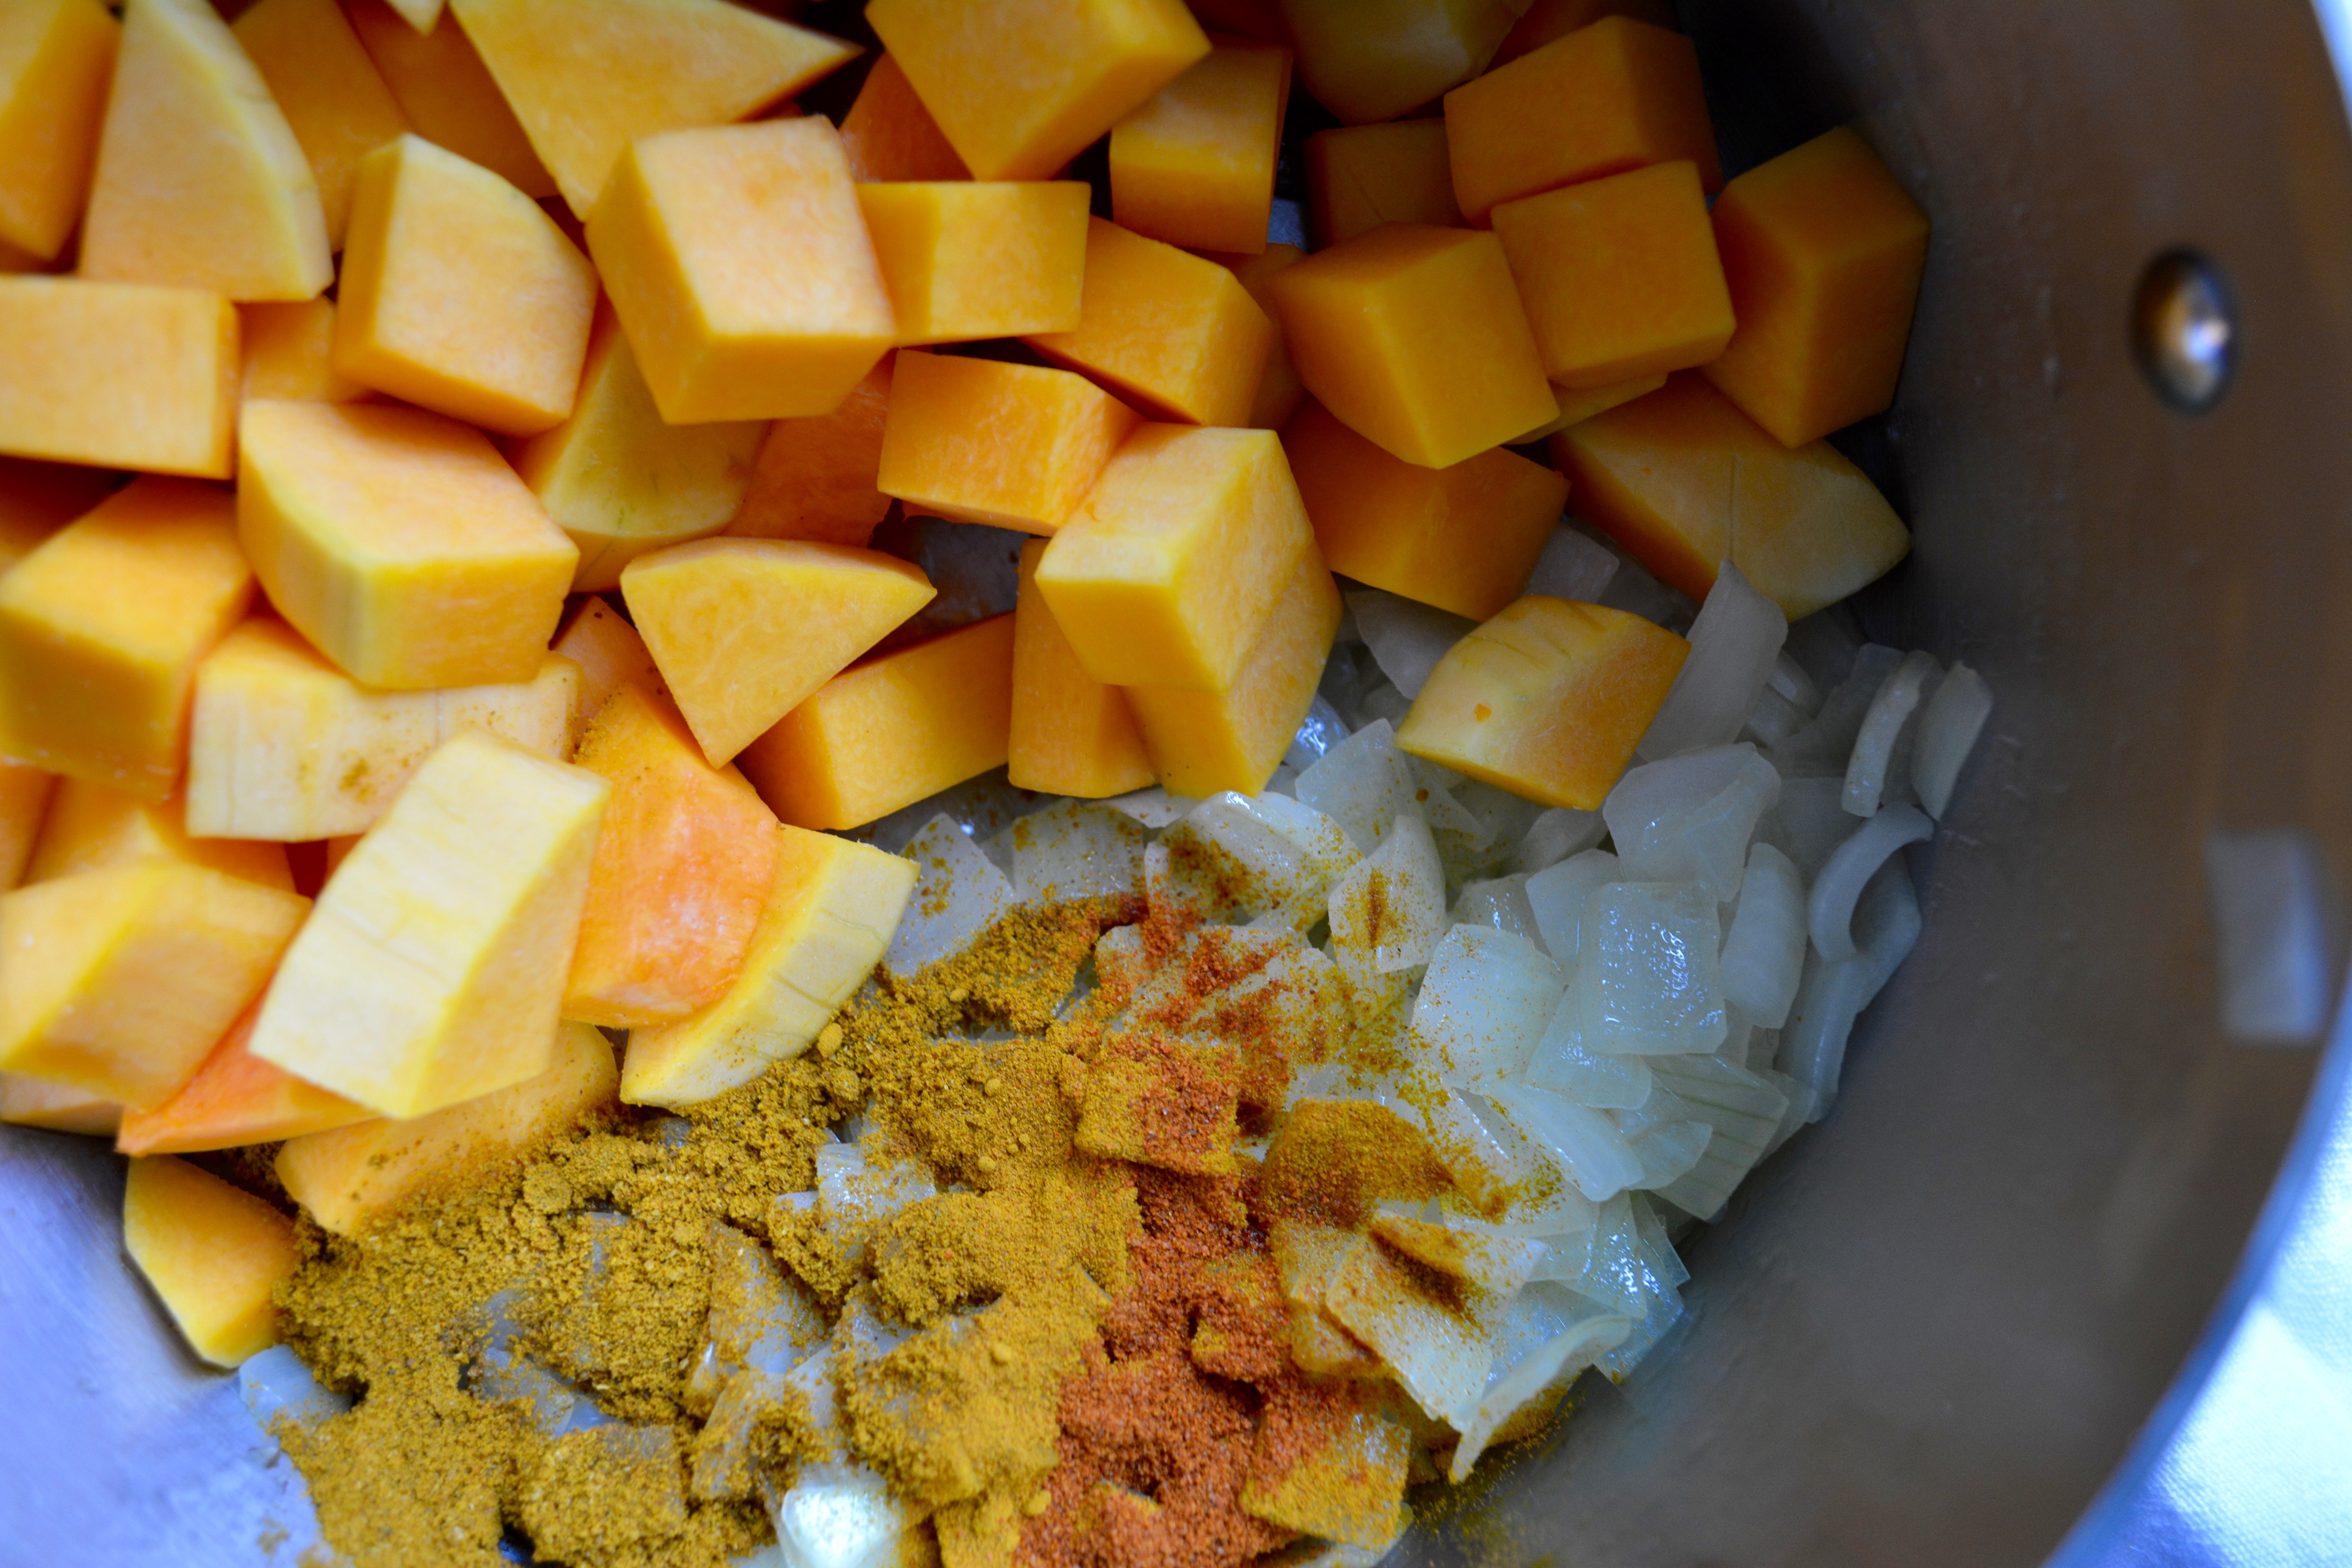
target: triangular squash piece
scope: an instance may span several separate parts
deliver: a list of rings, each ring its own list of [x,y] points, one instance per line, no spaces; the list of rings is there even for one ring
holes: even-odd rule
[[[557,195],[556,186],[462,26],[447,17],[427,29],[404,19],[404,12],[423,9],[408,0],[396,11],[388,0],[343,0],[344,12],[391,92],[418,135],[500,175],[534,200]]]
[[[254,66],[207,0],[129,0],[81,244],[79,269],[87,277],[205,289],[238,300],[304,300],[319,295],[333,277],[320,192],[301,147]]]
[[[194,1152],[251,1145],[319,1132],[369,1119],[374,1112],[318,1087],[252,1055],[247,1047],[258,1006],[248,1008],[176,1095],[154,1110],[124,1113],[118,1132],[118,1152],[131,1154]]]
[[[444,0],[389,0],[392,8],[419,34],[428,34],[434,31],[444,9]]]
[[[790,94],[856,56],[857,48],[841,40],[761,16],[723,0],[451,0],[451,6],[574,212],[584,218],[623,149],[636,139],[663,131],[728,124]]]

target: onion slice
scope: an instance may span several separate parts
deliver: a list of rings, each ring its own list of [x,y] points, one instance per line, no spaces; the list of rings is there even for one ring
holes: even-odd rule
[[[1687,637],[1692,647],[1666,698],[1636,749],[1646,759],[1668,758],[1733,742],[1773,676],[1789,626],[1780,607],[1753,588],[1730,562],[1726,561]]]
[[[1801,979],[1809,926],[1804,887],[1797,868],[1782,851],[1760,841],[1750,847],[1739,900],[1726,937],[1718,971],[1726,1001],[1759,1026],[1776,1029],[1783,1024]]]
[[[1852,928],[1856,905],[1873,877],[1904,846],[1931,837],[1935,825],[1919,810],[1906,806],[1881,812],[1870,818],[1832,854],[1811,889],[1808,906],[1808,922],[1811,942],[1823,959],[1833,963],[1853,958],[1858,951]]]
[[[1873,698],[1850,753],[1843,799],[1843,809],[1851,815],[1866,817],[1875,813],[1887,797],[1889,783],[1896,776],[1901,745],[1910,736],[1913,720],[1926,693],[1927,684],[1940,674],[1941,667],[1932,655],[1916,650],[1906,655]]]
[[[1955,663],[1921,713],[1915,742],[1913,777],[1920,803],[1928,815],[1940,821],[1949,803],[1950,793],[1992,710],[1992,697],[1983,679],[1963,663]]]

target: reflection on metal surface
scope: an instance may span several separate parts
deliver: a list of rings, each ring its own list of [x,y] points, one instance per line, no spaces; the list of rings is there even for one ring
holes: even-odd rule
[[[2327,1023],[2336,947],[2335,901],[2325,860],[2310,835],[2293,828],[2210,834],[2204,849],[2207,878],[2216,929],[2222,1026],[2233,1038],[2246,1043],[2298,1045],[2315,1042]]]
[[[2201,413],[2212,407],[2226,391],[2235,371],[2240,343],[2236,313],[2224,276],[2214,262],[2194,251],[2176,248],[2155,259],[2143,276],[2133,303],[2133,346],[2144,374],[2167,404],[2182,413]]]

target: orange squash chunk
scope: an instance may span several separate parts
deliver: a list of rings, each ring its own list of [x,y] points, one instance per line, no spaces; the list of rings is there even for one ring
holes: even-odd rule
[[[1758,591],[1774,601],[1792,621],[1843,599],[1889,570],[1910,548],[1907,530],[1869,479],[1823,440],[1788,449],[1752,421],[1701,375],[1685,372],[1670,378],[1664,389],[1570,427],[1551,437],[1551,457],[1576,485],[1580,513],[1600,526],[1663,582],[1703,601],[1727,555]]]
[[[1501,245],[1491,234],[1401,223],[1384,226],[1318,254],[1274,277],[1270,285],[1302,384],[1338,418],[1400,458],[1426,467],[1444,468],[1520,436],[1554,416],[1556,405]]]
[[[1278,46],[1227,38],[1124,119],[1111,132],[1108,153],[1114,217],[1122,227],[1179,246],[1249,253],[1264,248],[1266,240],[1279,144],[1291,68],[1291,51]]]
[[[1453,188],[1444,120],[1434,118],[1332,129],[1317,133],[1305,143],[1309,191],[1308,217],[1318,246],[1327,248],[1391,221],[1444,226],[1462,224]]]
[[[58,257],[80,214],[88,191],[121,31],[100,0],[18,0],[0,10],[0,244],[23,251],[30,261],[46,261]]]
[[[1728,184],[1713,211],[1714,227],[1739,325],[1725,352],[1706,370],[1708,379],[1785,445],[1797,447],[1888,407],[1893,401],[1925,262],[1929,228],[1926,216],[1858,134],[1843,126],[1749,171]]]
[[[1489,68],[1496,68],[1607,16],[1626,16],[1666,29],[1675,26],[1671,0],[1532,0],[1495,53]]]
[[[1518,600],[1466,636],[1439,661],[1397,731],[1399,748],[1548,805],[1595,810],[1622,773],[1690,652],[1685,640],[1638,616],[1601,606],[1532,595]]]
[[[1284,0],[1280,7],[1298,52],[1298,69],[1315,97],[1348,125],[1391,120],[1426,103],[1482,70],[1517,17],[1519,0]]]
[[[870,658],[842,672],[743,752],[742,770],[783,821],[801,827],[843,829],[863,825],[1007,762],[1015,616],[1006,613]]]
[[[884,53],[876,58],[839,130],[854,179],[860,183],[950,181],[971,178],[970,172],[938,127],[893,56]]]
[[[1089,798],[1119,795],[1148,785],[1155,776],[1127,698],[1120,689],[1097,681],[1086,672],[1036,587],[1034,574],[1045,543],[1034,541],[1022,545],[1014,629],[1007,780],[1017,788]]]
[[[880,490],[941,517],[1051,535],[1068,519],[1138,421],[1132,411],[1083,377],[1065,371],[908,351],[898,355],[877,483]]]
[[[1082,182],[955,182],[860,184],[856,195],[897,315],[897,342],[902,345],[959,342],[1077,329],[1086,258],[1089,188]]]
[[[761,443],[742,503],[724,531],[730,536],[804,540],[863,547],[887,513],[892,500],[876,486],[892,390],[895,355],[887,353],[829,415],[772,421]]]
[[[353,179],[359,162],[378,147],[411,131],[411,124],[335,0],[261,0],[237,18],[232,30],[283,113],[312,171],[318,186],[331,248],[341,249],[347,226]]]
[[[1496,205],[1490,217],[1509,260],[1548,376],[1560,386],[1581,391],[1703,364],[1721,353],[1734,328],[1733,311],[1695,165],[1677,160]]]
[[[981,180],[1047,178],[1209,50],[1209,41],[1179,0],[872,0],[865,15],[964,164]]]
[[[650,652],[634,626],[604,598],[592,595],[584,597],[552,645],[552,652],[573,661],[582,669],[580,727],[583,727],[625,684],[634,684],[648,693],[666,696],[667,692]]]
[[[107,470],[78,465],[47,463],[0,457],[0,574],[66,524],[91,510],[120,486],[121,476]]]
[[[217,1366],[232,1367],[278,1342],[276,1288],[292,1278],[299,1260],[293,1222],[268,1204],[180,1159],[162,1156],[133,1161],[125,1182],[123,1246],[197,1355]]]
[[[239,330],[236,310],[222,295],[192,289],[28,276],[0,278],[0,454],[226,479],[233,471],[231,453],[239,371]]]
[[[580,746],[575,764],[611,781],[614,789],[599,837],[562,1009],[565,1017],[608,1026],[635,1027],[682,1018],[724,994],[739,970],[765,904],[778,851],[777,819],[734,767],[714,768],[704,761],[682,719],[667,700],[625,685],[601,710]]]
[[[310,300],[247,304],[237,308],[242,331],[243,360],[238,399],[352,402],[369,396],[369,389],[336,373],[331,361],[337,306],[323,297]]]
[[[1229,269],[1098,218],[1089,220],[1081,324],[1073,331],[1029,335],[1024,340],[1046,358],[1099,380],[1154,417],[1204,426],[1240,426],[1245,423],[1276,337],[1274,324]]]
[[[1691,40],[1664,29],[1622,16],[1611,16],[1574,32],[1445,95],[1445,112],[1454,190],[1463,214],[1483,227],[1496,204],[1550,189],[1665,161],[1690,160],[1709,193],[1721,185],[1720,169]]]
[[[1667,376],[1663,373],[1588,389],[1573,390],[1555,384],[1553,389],[1557,401],[1557,413],[1553,418],[1510,444],[1520,445],[1546,437],[1586,419],[1662,388],[1665,384]]]
[[[83,779],[61,779],[50,800],[24,879],[31,883],[151,858],[205,867],[261,885],[292,892],[295,886],[283,844],[229,838],[191,838],[185,830],[184,807],[177,797],[157,804]]]
[[[415,131],[431,142],[499,174],[535,200],[558,195],[557,184],[535,153],[524,131],[463,27],[455,24],[417,28],[383,0],[343,0],[344,10],[373,63]]]
[[[1295,245],[1271,242],[1257,253],[1217,254],[1210,258],[1231,269],[1276,329],[1265,368],[1246,422],[1249,427],[1278,430],[1288,421],[1306,395],[1287,350],[1268,282],[1275,275],[1303,259],[1306,253]]]
[[[53,774],[31,766],[0,760],[0,893],[14,889],[23,879],[38,839],[57,781]]]
[[[248,1008],[173,1098],[149,1110],[125,1112],[117,1130],[117,1152],[132,1155],[196,1152],[278,1141],[350,1125],[374,1116],[369,1110],[317,1087],[251,1054],[247,1047],[257,1008]]]
[[[1318,405],[1308,404],[1283,432],[1284,446],[1326,563],[1338,574],[1473,619],[1486,619],[1518,595],[1559,520],[1570,487],[1565,476],[1498,447],[1440,470],[1406,464],[1350,430]]]

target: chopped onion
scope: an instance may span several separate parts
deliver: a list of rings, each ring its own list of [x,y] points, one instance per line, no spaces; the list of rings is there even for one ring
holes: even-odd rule
[[[1620,568],[1620,557],[1608,547],[1577,530],[1562,527],[1555,530],[1546,542],[1524,590],[1525,595],[1539,595],[1581,603],[1597,603]]]
[[[1542,945],[1531,904],[1525,890],[1528,878],[1521,873],[1493,879],[1473,881],[1465,885],[1457,898],[1451,917],[1455,923],[1487,926]]]
[[[1718,747],[1636,767],[1624,774],[1604,801],[1602,812],[1627,878],[1646,881],[1696,881],[1718,903],[1737,896],[1744,871],[1748,843],[1764,811],[1777,800],[1782,784],[1779,773],[1753,747],[1743,743]]]
[[[1776,657],[1766,689],[1808,718],[1820,710],[1823,698],[1821,687],[1785,647]]]
[[[1739,733],[1741,739],[1750,739],[1777,752],[1785,750],[1811,718],[1778,691],[1768,687],[1747,716]]]
[[[1548,952],[1567,970],[1571,971],[1580,955],[1582,925],[1591,896],[1601,886],[1626,879],[1617,857],[1607,851],[1588,848],[1529,877],[1525,886],[1539,939]]]
[[[1714,1131],[1704,1157],[1688,1172],[1658,1188],[1662,1196],[1705,1220],[1718,1213],[1740,1181],[1764,1156],[1788,1109],[1788,1096],[1766,1078],[1714,1057],[1654,1058],[1651,1064],[1659,1082],[1685,1110]]]
[[[1485,1086],[1483,1091],[1489,1101],[1507,1121],[1549,1154],[1585,1195],[1598,1203],[1641,1181],[1642,1163],[1605,1113],[1571,1103],[1557,1095],[1522,1084],[1506,1083]]]
[[[1427,759],[1408,755],[1406,761],[1415,782],[1415,800],[1433,833],[1456,836],[1473,848],[1483,847],[1492,837],[1492,828],[1457,798],[1456,791],[1470,782],[1465,776]]]
[[[1916,808],[1903,806],[1881,812],[1863,824],[1832,855],[1813,884],[1808,901],[1808,922],[1812,943],[1824,959],[1833,962],[1852,958],[1857,950],[1857,939],[1852,929],[1856,907],[1866,885],[1902,847],[1931,837],[1935,826]]]
[[[1633,1185],[1642,1189],[1662,1188],[1682,1178],[1697,1164],[1713,1136],[1712,1128],[1694,1118],[1652,1123],[1636,1131],[1627,1131],[1627,1142],[1642,1165],[1642,1178]]]
[[[1851,755],[1864,718],[1880,689],[1904,659],[1899,649],[1866,643],[1853,656],[1850,670],[1824,700],[1818,714],[1790,742],[1786,752],[1790,759],[1836,764],[1842,770]]]
[[[1296,798],[1336,821],[1360,853],[1370,854],[1398,815],[1412,807],[1418,784],[1403,753],[1395,747],[1393,729],[1387,720],[1377,720],[1335,745],[1298,776]]]
[[[953,819],[941,813],[919,832],[904,852],[918,866],[918,880],[882,963],[902,976],[961,951],[1014,903],[1012,883]]]
[[[1890,858],[1864,890],[1853,916],[1853,934],[1859,949],[1853,957],[1831,962],[1816,954],[1808,960],[1806,974],[1781,1038],[1780,1068],[1804,1085],[1815,1099],[1808,1120],[1820,1121],[1833,1102],[1846,1047],[1854,1023],[1916,942],[1921,928],[1920,911],[1909,876],[1899,858]]]
[[[1143,790],[1105,800],[1100,804],[1128,815],[1149,829],[1160,829],[1178,820],[1199,802],[1193,798],[1172,795],[1162,787],[1153,786]]]
[[[1400,690],[1383,676],[1381,679],[1366,687],[1359,705],[1360,719],[1367,724],[1378,721],[1393,725],[1402,723],[1411,710],[1412,700]]]
[[[1956,662],[1921,713],[1914,746],[1913,778],[1918,799],[1929,816],[1941,821],[1962,766],[1974,747],[1992,709],[1992,696],[1981,677],[1965,664]]]
[[[876,1163],[869,1156],[871,1140],[855,1144],[824,1144],[815,1149],[817,1215],[828,1233],[844,1241],[854,1255],[862,1254],[866,1238],[873,1229],[908,1206],[936,1195],[938,1189],[919,1163],[909,1158]]]
[[[1143,853],[1150,837],[1134,816],[1090,801],[1065,800],[1014,823],[1004,834],[1013,852],[1014,893],[1023,900],[1071,900],[1098,894],[1128,894],[1141,890]]]
[[[1339,823],[1312,807],[1285,796],[1265,794],[1249,797],[1229,790],[1207,798],[1154,847],[1173,848],[1181,837],[1214,847],[1244,875],[1216,877],[1220,892],[1244,919],[1275,914],[1294,929],[1303,931],[1321,918],[1332,884],[1361,858]]]
[[[1380,1356],[1423,1412],[1440,1421],[1475,1396],[1496,1353],[1494,1329],[1505,1303],[1477,1299],[1464,1303],[1459,1289],[1441,1295],[1368,1236],[1358,1236],[1342,1254],[1323,1289],[1323,1306],[1344,1329]]]
[[[1914,719],[1929,682],[1940,675],[1940,663],[1923,650],[1907,654],[1876,693],[1865,713],[1850,756],[1843,792],[1843,808],[1851,815],[1866,817],[1877,812],[1883,802],[1900,804],[1888,791],[1898,769],[1902,750],[1911,738]]]
[[[1282,762],[1302,772],[1351,733],[1349,726],[1331,701],[1318,691],[1286,752]]]
[[[1821,691],[1831,690],[1847,679],[1865,641],[1851,608],[1841,602],[1791,623],[1787,650],[1790,658]]]
[[[1670,1290],[1644,1253],[1631,1194],[1621,1192],[1600,1204],[1594,1226],[1581,1236],[1581,1245],[1567,1244],[1553,1247],[1534,1275],[1536,1280],[1555,1282],[1609,1310],[1639,1321],[1656,1297]]]
[[[1401,811],[1379,847],[1350,868],[1329,889],[1328,918],[1335,956],[1352,979],[1392,973],[1428,963],[1445,925],[1444,875],[1429,827],[1415,810]]]
[[[1530,874],[1540,872],[1578,853],[1595,847],[1606,833],[1606,825],[1599,812],[1556,806],[1539,814],[1522,837],[1510,864],[1511,871]]]
[[[1778,605],[1755,590],[1731,563],[1726,560],[1688,634],[1691,648],[1664,701],[1639,744],[1639,754],[1648,758],[1669,758],[1733,742],[1770,679],[1789,626]]]
[[[1596,601],[1602,605],[1632,614],[1672,630],[1689,626],[1699,607],[1685,595],[1660,582],[1636,561],[1619,551],[1620,566]]]
[[[1564,1302],[1539,1285],[1529,1287],[1512,1301],[1496,1333],[1500,1350],[1477,1402],[1456,1414],[1452,1422],[1461,1435],[1449,1465],[1449,1477],[1456,1485],[1465,1480],[1497,1430],[1523,1407],[1591,1364],[1597,1357],[1622,1343],[1633,1326],[1631,1318],[1596,1310],[1588,1302],[1563,1311]],[[1560,1297],[1579,1300],[1562,1289]]]
[[[1725,1000],[1754,1022],[1777,1029],[1784,1021],[1801,979],[1808,935],[1805,888],[1791,859],[1771,845],[1759,842],[1751,847],[1738,904],[1726,936],[1718,969]]]
[[[1843,779],[1842,774],[1785,777],[1779,800],[1759,820],[1757,837],[1784,853],[1808,885],[1816,879],[1832,853],[1853,832],[1854,821],[1843,808]]]
[[[1565,994],[1523,1075],[1523,1081],[1577,1103],[1599,1109],[1636,1109],[1646,1101],[1654,1085],[1647,1058],[1638,1056],[1601,1054],[1590,1049],[1582,1039],[1577,998]]]
[[[1411,1016],[1413,1035],[1436,1055],[1436,1070],[1449,1083],[1474,1087],[1518,1074],[1541,1038],[1566,985],[1560,969],[1530,941],[1490,927],[1458,924],[1446,931],[1433,952]]]
[[[900,1496],[882,1476],[861,1466],[834,1463],[801,1465],[791,1488],[771,1499],[771,1513],[779,1548],[788,1568],[887,1568],[905,1552],[907,1539],[922,1525],[927,1510]]]
[[[1359,589],[1346,595],[1347,605],[1381,671],[1407,700],[1416,698],[1435,665],[1478,623],[1439,608],[1377,589]]]
[[[1695,885],[1630,883],[1606,885],[1591,896],[1574,991],[1583,1005],[1579,1024],[1588,1047],[1603,1053],[1660,1055],[1711,1051],[1725,1037],[1728,1026],[1717,968],[1720,940],[1716,901]]]
[[[241,1396],[257,1423],[268,1432],[281,1415],[307,1427],[348,1411],[351,1399],[320,1384],[298,1355],[288,1346],[278,1343],[250,1356],[237,1367]]]

